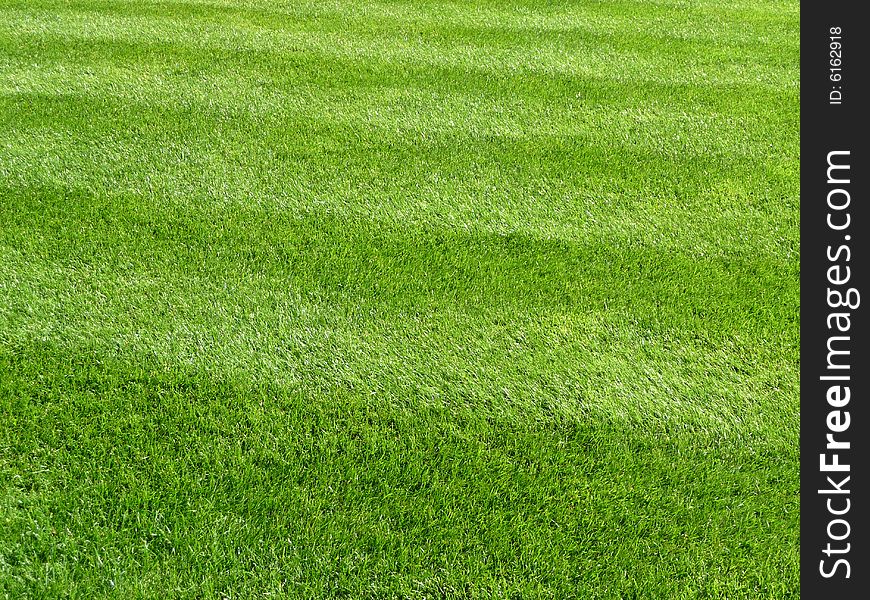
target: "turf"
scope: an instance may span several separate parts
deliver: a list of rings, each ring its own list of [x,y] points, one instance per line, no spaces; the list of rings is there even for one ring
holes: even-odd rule
[[[698,1],[534,2],[496,1],[0,0],[0,595],[10,598],[785,598],[798,596],[799,3]]]

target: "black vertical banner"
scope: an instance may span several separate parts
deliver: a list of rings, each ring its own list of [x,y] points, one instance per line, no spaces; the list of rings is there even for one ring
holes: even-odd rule
[[[801,27],[801,576],[802,598],[863,599],[870,589],[870,535],[867,517],[870,507],[870,474],[866,452],[870,439],[870,413],[867,409],[870,375],[867,316],[870,293],[866,285],[869,266],[866,237],[870,230],[870,215],[867,208],[870,174],[865,113],[870,105],[865,82],[870,61],[867,42],[870,31],[857,3],[819,2],[802,4]]]

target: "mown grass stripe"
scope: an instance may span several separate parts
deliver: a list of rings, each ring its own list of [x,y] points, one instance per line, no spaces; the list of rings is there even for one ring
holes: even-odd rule
[[[785,598],[798,593],[798,58],[799,7],[795,2],[627,1],[600,3],[463,0],[418,2],[12,0],[0,9],[0,596],[26,597],[587,598]]]

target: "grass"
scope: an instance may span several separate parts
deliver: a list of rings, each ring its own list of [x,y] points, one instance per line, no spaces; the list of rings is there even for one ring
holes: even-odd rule
[[[519,1],[0,0],[0,596],[11,598],[796,598],[799,593],[798,409],[799,3],[698,1],[532,2]]]

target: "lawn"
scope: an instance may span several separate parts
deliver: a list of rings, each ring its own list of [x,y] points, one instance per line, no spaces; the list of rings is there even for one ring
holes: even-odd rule
[[[799,3],[766,1],[204,0],[0,0],[0,598],[590,599],[797,598],[799,590]]]

